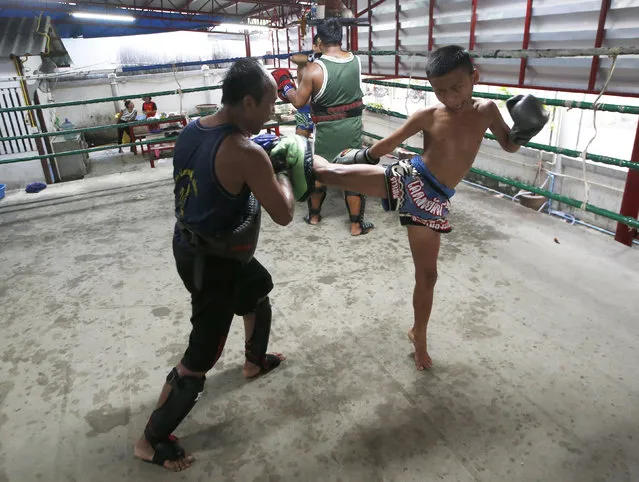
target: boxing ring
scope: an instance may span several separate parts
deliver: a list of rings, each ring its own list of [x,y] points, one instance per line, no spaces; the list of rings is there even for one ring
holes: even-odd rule
[[[377,227],[367,236],[350,238],[342,198],[330,191],[318,228],[303,223],[306,205],[297,203],[294,222],[282,229],[264,215],[257,257],[273,273],[273,329],[269,348],[289,356],[282,366],[267,376],[248,383],[241,379],[244,334],[240,319],[234,321],[223,356],[208,377],[203,398],[179,428],[180,439],[198,459],[188,471],[175,475],[133,459],[131,447],[142,431],[166,371],[180,359],[188,332],[189,303],[170,257],[174,218],[171,165],[71,182],[53,182],[38,195],[9,196],[0,202],[0,293],[3,298],[0,387],[0,481],[227,480],[335,481],[346,480],[499,482],[548,480],[629,481],[639,479],[637,345],[639,334],[635,291],[639,283],[639,252],[633,245],[639,225],[639,135],[628,159],[532,142],[525,149],[621,169],[627,175],[621,205],[617,212],[589,203],[586,190],[582,198],[565,196],[554,187],[552,176],[538,185],[476,167],[471,180],[459,185],[450,214],[453,232],[443,237],[429,342],[434,368],[417,373],[406,333],[412,321],[413,265],[405,234],[394,213],[385,213],[378,202],[368,201],[367,216]],[[374,49],[373,35],[360,25],[348,37],[350,46],[372,65],[387,65],[365,75],[364,86],[391,88],[401,92],[431,92],[426,82],[401,70],[419,56],[400,49]],[[143,97],[178,97],[220,89],[215,85],[0,109],[0,116]],[[563,204],[617,222],[616,234],[574,227],[554,214]],[[634,119],[639,113],[638,106],[575,101],[547,96],[541,99],[547,107],[619,113]],[[1,160],[7,166],[34,160],[51,164],[52,158],[105,151],[119,147],[113,144],[84,149]],[[516,55],[518,81],[521,66],[549,49],[510,49],[497,55]],[[547,198],[539,213],[514,202],[523,190]],[[407,114],[370,105],[365,113],[403,121]],[[1,142],[52,137],[61,132],[3,135]],[[610,49],[586,51],[591,55],[631,57],[634,53]],[[608,71],[598,84],[587,75],[585,91],[599,95]],[[373,10],[384,3],[368,1],[360,17],[374,19]],[[80,134],[114,128],[107,124],[66,131]],[[475,96],[501,101],[506,95],[478,91]],[[381,134],[365,122],[366,138],[377,139]],[[289,52],[272,54],[265,59],[286,62]],[[287,33],[288,44],[303,46],[299,38]],[[294,125],[281,124],[282,134],[291,135]],[[419,154],[415,141],[402,148]],[[359,51],[357,41],[369,43],[369,50]],[[429,27],[428,47],[436,45]],[[493,188],[476,179],[496,181]]]
[[[630,246],[637,237],[639,209],[639,186],[635,189],[639,167],[639,126],[632,158],[628,160],[589,153],[586,149],[579,151],[533,142],[528,143],[525,147],[535,150],[568,156],[581,160],[584,165],[585,198],[579,200],[510,178],[473,167],[470,171],[485,178],[554,200],[613,220],[618,223],[614,239]],[[618,213],[588,203],[588,183],[585,167],[585,159],[598,163],[626,168],[628,172],[622,203]],[[516,59],[541,58],[548,59],[570,57],[577,55],[609,55],[616,61],[618,56],[639,54],[639,47],[620,48],[595,48],[582,51],[545,49],[541,51],[504,50],[471,52],[475,58],[495,58]],[[182,97],[187,94],[221,89],[220,85],[141,93],[68,102],[0,108],[0,115],[23,112],[41,111],[45,109],[112,102],[129,98],[176,96]],[[546,106],[576,109],[610,112],[632,115],[639,115],[639,106],[624,105],[545,98],[539,98]],[[70,151],[0,160],[0,165],[37,160],[44,162],[60,157],[110,150],[119,147],[150,147],[158,141],[137,140],[120,146],[108,145]],[[366,78],[362,81],[367,85],[380,86],[417,91],[432,92],[432,88],[425,85],[411,84],[411,79],[419,79],[411,76],[407,82],[387,81],[376,78]],[[0,137],[0,142],[9,142],[28,139],[39,139],[60,135],[59,131],[24,135]],[[405,120],[408,115],[368,105],[366,110]],[[68,134],[91,132],[112,128],[114,125],[102,125],[64,131]],[[357,51],[358,55],[379,56],[398,56],[401,51]],[[474,92],[475,97],[506,101],[508,95],[480,92]],[[288,53],[258,57],[262,60],[281,60],[289,57]],[[118,124],[130,128],[143,124],[147,121]],[[235,59],[217,59],[216,64],[227,64]],[[144,69],[165,68],[165,63],[154,66],[144,66]],[[375,133],[365,132],[371,140],[380,139]],[[177,137],[168,136],[162,142],[174,142]],[[174,65],[174,67],[192,65],[193,61]],[[614,62],[609,72],[608,81],[613,77]],[[56,178],[55,162],[50,162],[53,173]],[[279,123],[274,122],[268,127],[279,129]],[[416,153],[421,152],[413,147],[402,146]],[[427,54],[411,53],[411,56],[423,57]],[[485,134],[486,139],[496,139],[490,134]],[[168,117],[162,122],[171,122],[174,118]],[[183,117],[175,117],[175,121],[183,121]],[[606,83],[599,96],[605,92]],[[134,66],[126,70],[135,71]]]

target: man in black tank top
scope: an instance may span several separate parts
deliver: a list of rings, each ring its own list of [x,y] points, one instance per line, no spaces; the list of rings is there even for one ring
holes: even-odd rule
[[[284,226],[292,221],[295,202],[290,182],[285,174],[275,174],[271,161],[263,148],[250,140],[248,136],[259,132],[272,115],[277,95],[274,81],[258,62],[243,58],[230,68],[223,82],[222,109],[214,115],[205,117],[189,124],[180,135],[175,146],[174,164],[176,228],[174,232],[173,251],[178,273],[191,296],[192,308],[192,329],[183,359],[169,373],[157,404],[134,451],[136,457],[176,471],[188,468],[194,459],[181,448],[178,440],[172,433],[191,410],[202,393],[206,375],[221,355],[234,314],[243,316],[246,335],[244,377],[252,377],[277,367],[285,357],[280,354],[266,354],[271,324],[271,308],[268,296],[273,287],[270,273],[252,256],[259,231],[259,206],[263,207],[277,224]]]

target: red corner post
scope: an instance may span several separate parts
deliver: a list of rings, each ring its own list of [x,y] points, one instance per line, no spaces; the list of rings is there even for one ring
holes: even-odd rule
[[[605,26],[608,12],[610,8],[611,0],[602,0],[595,43],[594,47],[598,48],[602,47],[605,33]],[[588,86],[588,91],[593,91],[595,86],[600,60],[599,56],[594,56],[592,60],[591,68]]]
[[[621,215],[639,218],[639,170],[630,169],[628,173],[620,210]],[[616,231],[615,240],[631,247],[633,239],[637,237],[637,230],[618,222]],[[631,158],[631,162],[639,163],[639,122],[638,120],[634,146]]]
[[[526,14],[525,21],[523,37],[522,48],[523,50],[527,50],[529,46],[530,35],[530,31],[532,16],[532,8],[533,0],[527,0]],[[520,69],[518,81],[518,86],[523,86],[525,78],[527,63],[527,58],[523,57],[520,61]]]
[[[429,11],[428,34],[428,52],[432,51],[433,47],[433,38],[434,16],[434,12],[435,0],[429,0]]]
[[[359,50],[358,43],[358,29],[357,22],[350,27],[351,39],[351,50],[355,51]],[[357,0],[352,0],[350,4],[350,8],[356,18],[357,18]]]
[[[251,57],[250,37],[251,36],[247,33],[246,32],[244,36],[245,38],[245,44],[246,58]]]
[[[471,15],[470,33],[469,46],[469,50],[474,50],[475,46],[475,32],[477,20],[477,0],[472,0]]]

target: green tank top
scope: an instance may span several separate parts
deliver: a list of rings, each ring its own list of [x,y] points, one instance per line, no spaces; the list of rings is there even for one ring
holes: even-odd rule
[[[347,57],[339,58],[325,55],[314,61],[323,69],[323,84],[319,92],[312,97],[311,104],[316,106],[327,107],[349,104],[362,100],[363,94],[361,87],[361,66],[359,58],[351,54]],[[315,154],[320,155],[330,161],[343,150],[349,148],[360,148],[362,144],[362,117],[358,116],[339,120],[319,122],[316,127]]]

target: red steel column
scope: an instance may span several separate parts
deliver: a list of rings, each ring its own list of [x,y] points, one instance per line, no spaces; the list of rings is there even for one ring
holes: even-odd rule
[[[350,27],[351,31],[351,50],[359,50],[358,43],[358,27],[356,23]],[[357,15],[356,11],[357,7],[357,0],[351,0],[351,11],[356,15]]]
[[[247,33],[245,33],[245,43],[246,57],[251,57],[250,39],[250,35]]]
[[[291,68],[290,51],[290,45],[289,30],[290,29],[286,28],[286,38],[287,46],[288,62],[288,66],[289,70]]]
[[[475,46],[475,32],[477,17],[477,12],[476,14],[478,0],[472,0],[471,21],[470,29],[469,50],[473,50]]]
[[[400,10],[400,1],[396,0],[395,3],[396,10],[395,17],[396,26],[395,45],[395,50],[398,51],[400,42],[399,38],[400,30],[399,14]],[[398,76],[399,74],[399,55],[395,55],[395,75]]]
[[[527,5],[523,38],[522,49],[528,49],[530,37],[530,29],[532,16],[532,12],[533,0],[527,0]],[[520,62],[520,68],[518,84],[520,86],[522,86],[524,82],[527,63],[527,58],[522,58]]]
[[[369,27],[368,44],[368,48],[369,52],[373,50],[372,35],[372,17],[371,0],[368,0],[368,19]],[[368,70],[369,74],[372,74],[372,56],[370,53],[368,57],[369,68]]]
[[[639,218],[639,170],[630,169],[628,173],[620,210],[621,215]],[[637,237],[637,230],[618,222],[616,231],[615,240],[631,247],[633,238]],[[639,122],[638,120],[634,146],[631,158],[631,162],[639,163]]]
[[[605,31],[605,24],[608,11],[610,7],[610,0],[602,0],[597,33],[595,41],[595,47],[600,48],[603,42]],[[600,58],[595,56],[592,61],[588,87],[588,91],[593,91],[596,82],[597,72],[599,68]]]
[[[429,14],[428,37],[428,51],[432,51],[433,47],[433,39],[434,17],[434,12],[435,0],[429,0]]]

